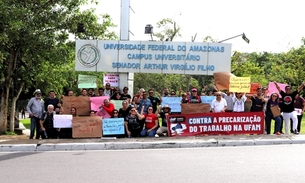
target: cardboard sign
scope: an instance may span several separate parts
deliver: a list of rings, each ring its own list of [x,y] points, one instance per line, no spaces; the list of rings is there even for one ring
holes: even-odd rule
[[[72,115],[54,115],[54,117],[53,124],[54,128],[72,128]]]
[[[229,90],[231,92],[238,92],[249,93],[250,91],[250,77],[230,77],[230,81]]]
[[[124,118],[110,118],[108,119],[104,119],[102,120],[103,130],[103,135],[118,135],[125,134],[124,122]]]
[[[214,78],[214,82],[217,89],[220,90],[229,90],[230,77],[235,75],[228,72],[217,72],[213,74]]]
[[[217,98],[215,97],[217,96],[200,96],[202,103],[207,104],[209,104],[211,106],[212,101]]]
[[[72,121],[72,137],[75,138],[88,138],[99,137],[99,139],[102,135],[102,117],[89,116],[87,117],[74,117]]]
[[[97,87],[96,80],[97,80],[96,77],[97,76],[87,75],[78,75],[78,88],[95,88]]]
[[[118,109],[122,108],[122,102],[125,100],[111,100],[110,102],[114,104],[115,109],[120,110]]]
[[[169,105],[170,109],[171,107],[171,112],[181,112],[181,103],[182,97],[162,97],[162,104],[161,104],[162,106],[167,105]]]
[[[249,94],[256,94],[257,92],[257,88],[260,88],[261,86],[261,84],[259,83],[250,83],[250,90]]]
[[[246,134],[264,134],[264,112],[231,112],[229,113],[216,113],[194,114],[175,115],[173,114],[167,116],[169,136],[187,136],[210,135],[217,135]]]
[[[88,116],[90,112],[90,97],[76,96],[70,96],[72,97],[65,96],[63,99],[63,104],[64,114],[70,114],[70,111],[72,107],[75,107],[76,109],[76,115],[82,116],[83,115]]]
[[[182,107],[181,114],[193,114],[206,113],[210,113],[210,106],[209,104],[195,103],[188,103],[184,104],[181,104],[181,109]]]
[[[90,97],[90,102],[91,110],[98,111],[99,111],[99,107],[101,106],[102,103],[103,105],[104,99],[109,99],[109,96],[101,96],[99,97]]]
[[[119,85],[119,74],[104,74],[103,79],[103,84],[106,85],[106,83],[111,83],[109,84],[113,87],[118,87]]]
[[[279,94],[279,92],[276,87],[274,83],[275,82],[269,82],[268,88],[268,92],[269,91],[267,95],[270,96],[271,96],[271,94],[275,92],[276,93],[280,95],[278,96],[282,96]],[[278,85],[281,89],[282,90],[285,92],[285,88],[287,85],[288,84],[278,83],[277,82]]]

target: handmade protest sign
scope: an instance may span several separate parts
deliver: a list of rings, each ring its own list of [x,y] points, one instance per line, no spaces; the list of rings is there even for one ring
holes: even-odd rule
[[[200,96],[202,103],[209,104],[211,106],[212,101],[217,98],[214,96]]]
[[[72,115],[54,115],[53,127],[56,128],[72,128]]]
[[[98,111],[99,111],[100,106],[103,104],[104,100],[105,99],[109,99],[109,96],[102,96],[98,97],[90,97],[91,109],[91,110]]]
[[[72,137],[75,138],[86,138],[101,137],[102,135],[102,117],[92,116],[89,116],[85,117],[74,117],[72,121]]]
[[[115,109],[120,110],[118,109],[122,108],[122,102],[125,100],[111,100],[110,102],[114,104]]]
[[[111,83],[109,84],[113,87],[118,87],[119,85],[119,74],[112,74],[106,73],[108,74],[104,74],[103,79],[103,84],[106,85],[106,83]]]
[[[78,88],[95,88],[97,87],[96,80],[96,76],[88,75],[78,75]]]
[[[218,90],[228,90],[229,88],[230,77],[233,76],[234,78],[234,75],[228,72],[217,72],[213,74],[214,78],[214,82],[217,89]]]
[[[75,107],[76,109],[76,114],[81,116],[84,115],[89,115],[90,111],[90,99],[89,97],[77,96],[65,96],[63,99],[63,104],[64,114],[70,114],[70,111],[72,107]]]
[[[261,87],[261,84],[259,83],[250,83],[250,92],[247,94],[256,94],[257,93],[257,89]]]
[[[205,113],[209,113],[210,111],[210,106],[209,104],[195,103],[188,103],[184,104],[181,104],[181,114],[192,114]]]
[[[249,93],[250,91],[250,77],[230,77],[229,91],[232,92],[240,92]]]
[[[272,93],[276,92],[275,93],[279,94],[279,96],[281,96],[278,91],[274,83],[275,82],[269,82],[268,89],[268,94],[266,95],[270,96]],[[281,89],[281,90],[285,91],[285,86],[286,88],[287,84],[279,83],[277,83],[278,85]]]
[[[108,119],[103,119],[102,121],[103,131],[103,135],[120,135],[125,134],[124,122],[124,118],[110,118]]]
[[[168,106],[171,108],[171,112],[181,112],[181,102],[182,98],[180,97],[162,97],[162,104],[161,104],[162,106],[166,105],[170,105]]]

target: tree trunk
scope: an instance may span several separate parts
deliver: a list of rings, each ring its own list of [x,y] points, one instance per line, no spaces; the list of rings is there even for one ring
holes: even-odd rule
[[[1,104],[0,121],[0,134],[5,134],[7,130],[7,124],[8,108],[9,91],[10,87],[9,84],[5,84],[5,87],[4,85],[1,97]]]
[[[15,120],[16,104],[16,103],[23,88],[25,83],[23,81],[20,85],[18,90],[16,96],[13,97],[11,108],[10,119],[10,131],[13,132],[14,132]]]

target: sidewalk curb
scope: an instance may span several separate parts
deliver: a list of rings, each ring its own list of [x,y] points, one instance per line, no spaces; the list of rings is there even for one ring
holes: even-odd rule
[[[0,144],[0,152],[14,152],[18,151],[33,152],[58,151],[74,151],[97,150],[111,150],[144,149],[172,148],[188,148],[211,147],[238,146],[246,146],[269,145],[297,144],[305,144],[305,139],[295,138],[286,138],[284,139],[254,139],[232,140],[228,139],[228,140],[221,139],[221,140],[212,139],[206,140],[185,140],[179,141],[169,140],[165,141],[143,142],[109,142],[77,143],[54,143],[32,144]]]

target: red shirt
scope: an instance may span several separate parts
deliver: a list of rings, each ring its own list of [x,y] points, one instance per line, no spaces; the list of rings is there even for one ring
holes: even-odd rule
[[[113,103],[109,103],[109,105],[107,106],[104,105],[103,107],[105,111],[108,111],[106,112],[110,115],[112,115],[112,114],[114,110],[114,104]]]
[[[144,115],[145,117],[145,127],[146,129],[150,129],[154,127],[155,125],[155,121],[159,119],[154,115],[156,114],[146,114]]]

